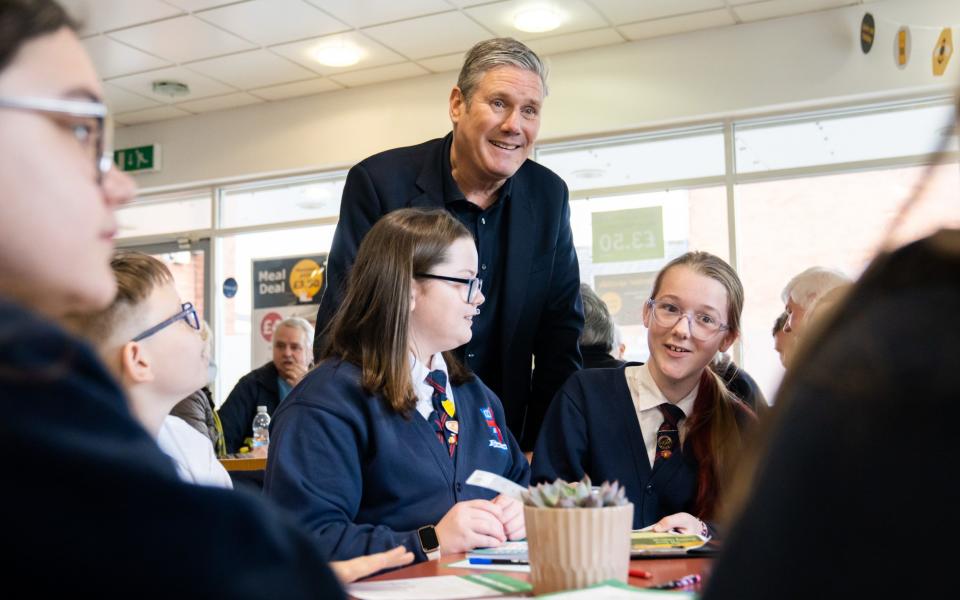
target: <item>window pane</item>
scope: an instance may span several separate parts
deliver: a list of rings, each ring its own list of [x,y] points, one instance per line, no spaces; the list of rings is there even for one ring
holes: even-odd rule
[[[858,276],[878,250],[888,225],[925,171],[926,167],[911,167],[766,182],[737,186],[739,273],[745,286],[746,300],[743,316],[743,366],[757,381],[770,401],[783,372],[773,346],[771,331],[774,320],[785,309],[779,294],[792,276],[814,265],[837,268],[851,276]],[[897,237],[899,242],[916,239],[946,225],[960,226],[960,178],[956,163],[937,166],[921,201],[909,215]]]
[[[324,225],[246,234],[225,236],[217,241],[217,256],[219,282],[215,283],[218,325],[215,329],[219,370],[215,395],[215,400],[218,406],[224,401],[238,380],[253,368],[261,366],[251,364],[252,350],[252,336],[260,330],[252,324],[253,285],[252,276],[253,261],[267,258],[317,254],[330,252],[335,225]],[[231,277],[237,280],[237,294],[228,300],[221,293],[222,281]],[[304,306],[304,317],[313,322],[316,317],[316,309]]]
[[[739,173],[760,172],[800,167],[906,156],[926,155],[937,150],[945,135],[951,135],[951,150],[957,150],[957,137],[952,135],[953,110],[951,105],[946,104],[902,110],[841,116],[825,115],[821,117],[764,125],[742,124],[734,125],[736,169]]]
[[[178,294],[182,302],[191,302],[197,310],[201,318],[206,318],[206,308],[204,304],[204,291],[205,277],[204,250],[199,248],[151,255],[163,262],[171,271]]]
[[[581,281],[590,284],[607,303],[621,331],[627,359],[646,361],[649,353],[641,314],[643,302],[649,297],[655,275],[667,261],[689,250],[704,250],[728,259],[728,236],[725,187],[706,188],[599,197],[571,201],[571,223],[581,269]],[[603,260],[608,256],[627,258],[631,254],[629,241],[619,242],[626,250],[621,253],[616,252],[617,240],[631,240],[631,225],[626,225],[620,230],[615,229],[617,223],[629,223],[631,214],[639,209],[659,209],[663,253],[657,257],[609,261]],[[646,253],[647,249],[643,247],[633,254]],[[607,247],[594,247],[595,240]],[[622,234],[611,243],[610,237]]]
[[[248,186],[224,190],[220,202],[220,226],[227,228],[333,217],[338,215],[344,180],[343,174],[333,177],[318,178],[280,185],[262,186]]]
[[[572,191],[624,186],[655,182],[691,179],[724,175],[724,148],[722,132],[718,129],[709,132],[677,136],[646,136],[617,141],[601,141],[542,148],[537,154],[537,160],[563,178]]]
[[[118,239],[165,234],[176,234],[184,232],[207,229],[211,228],[211,208],[209,191],[202,195],[163,197],[153,197],[140,201],[136,201],[117,210],[115,214],[118,222]]]

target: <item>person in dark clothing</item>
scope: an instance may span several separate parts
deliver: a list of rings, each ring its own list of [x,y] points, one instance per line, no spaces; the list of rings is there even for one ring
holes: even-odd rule
[[[239,380],[218,412],[223,429],[226,451],[230,454],[236,453],[247,444],[247,439],[252,437],[252,422],[258,406],[266,406],[269,414],[274,415],[280,403],[278,380],[279,374],[272,360],[246,374]]]
[[[104,153],[106,112],[100,81],[63,8],[49,0],[3,0],[0,5],[0,398],[5,399],[0,434],[8,459],[0,508],[8,515],[3,532],[14,549],[0,568],[6,587],[39,597],[76,595],[79,589],[107,597],[144,594],[167,597],[232,597],[343,598],[340,584],[309,538],[259,498],[180,482],[173,464],[131,413],[123,394],[90,347],[56,324],[70,312],[100,310],[112,302],[117,287],[109,263],[116,226],[112,210],[133,197],[135,187],[129,177],[113,169],[110,155]],[[351,563],[343,577],[356,574]]]
[[[300,381],[307,372],[310,362],[310,346],[314,333],[313,328],[304,318],[292,317],[279,322],[273,330],[272,348],[273,356],[271,361],[245,375],[238,382],[218,411],[223,431],[227,453],[237,453],[253,435],[252,422],[259,406],[266,406],[268,414],[274,415],[280,403]]]
[[[950,520],[960,502],[960,490],[951,479],[960,469],[960,447],[956,442],[956,424],[960,419],[956,377],[960,329],[952,314],[960,302],[960,230],[947,230],[876,259],[837,310],[806,331],[776,401],[767,451],[759,459],[753,485],[707,585],[705,600],[778,598],[921,597],[941,595],[951,585],[938,575],[951,572],[955,545],[952,536],[918,533],[920,543],[890,538],[896,528],[922,530],[928,517]]]
[[[764,394],[754,379],[744,370],[739,367],[727,354],[723,352],[710,364],[710,368],[720,377],[728,390],[747,405],[750,409],[759,414],[765,411],[768,406]]]
[[[328,261],[326,286],[318,311],[314,354],[318,353],[327,327],[342,300],[346,278],[362,239],[378,219],[399,208],[442,208],[454,215],[473,235],[480,262],[479,273],[488,294],[484,307],[473,323],[474,338],[455,353],[502,400],[508,426],[525,450],[532,449],[549,402],[568,376],[582,366],[577,342],[584,322],[579,293],[579,269],[570,223],[569,193],[566,184],[553,172],[528,158],[539,131],[541,108],[546,95],[546,70],[538,55],[514,39],[501,38],[479,42],[468,52],[448,106],[454,132],[415,146],[388,150],[365,159],[350,169],[343,189],[340,214]]]
[[[579,345],[584,368],[617,368],[623,365],[624,361],[619,360],[610,354],[614,351],[615,337],[615,325],[606,303],[586,284],[581,284],[580,289],[584,310],[584,328],[579,341]]]

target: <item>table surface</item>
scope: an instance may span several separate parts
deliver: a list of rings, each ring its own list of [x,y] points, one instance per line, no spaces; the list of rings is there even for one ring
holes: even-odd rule
[[[267,458],[225,458],[219,459],[221,463],[228,472],[237,471],[260,471],[265,470]]]
[[[628,584],[638,587],[645,587],[665,583],[692,574],[700,574],[705,580],[708,575],[711,562],[710,558],[656,558],[656,559],[631,560],[630,568],[648,571],[654,576],[650,579],[629,577]],[[376,581],[445,575],[462,575],[498,572],[529,582],[529,573],[508,572],[479,569],[449,568],[447,564],[464,560],[466,554],[457,554],[434,561],[429,561],[413,565],[371,578],[364,581]],[[701,591],[701,585],[684,589],[690,591]]]

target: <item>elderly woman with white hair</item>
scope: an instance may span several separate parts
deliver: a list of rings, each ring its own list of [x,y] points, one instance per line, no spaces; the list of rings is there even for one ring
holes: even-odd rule
[[[792,278],[785,287],[781,295],[788,316],[782,330],[788,334],[792,333],[796,341],[801,337],[805,324],[807,313],[820,298],[835,288],[851,284],[852,280],[844,274],[836,270],[818,266],[814,266],[803,271]],[[793,350],[797,347],[796,343],[785,346],[781,355],[781,361],[785,366],[789,366],[793,358]]]

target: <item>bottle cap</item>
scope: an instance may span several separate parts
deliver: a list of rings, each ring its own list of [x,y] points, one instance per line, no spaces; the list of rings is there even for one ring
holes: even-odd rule
[[[263,405],[259,405],[258,407],[257,405],[257,412],[260,413],[266,413],[267,411],[267,406]]]

